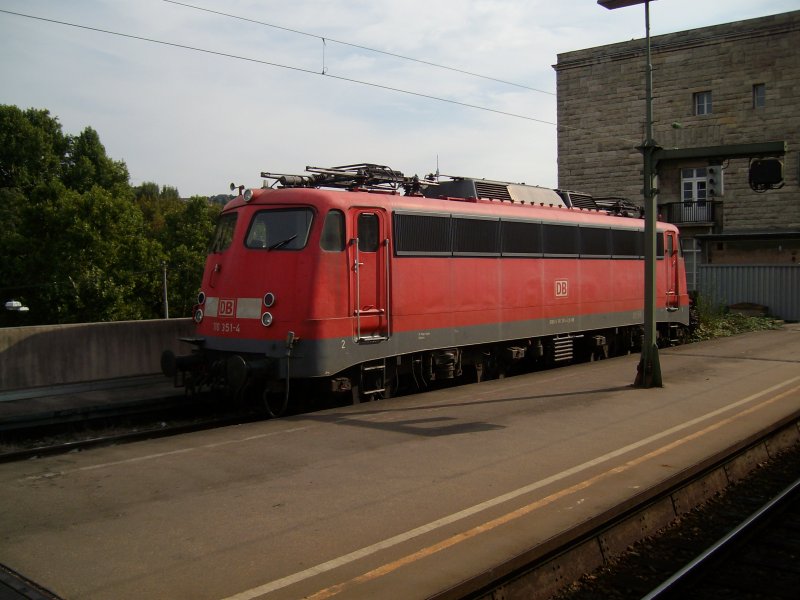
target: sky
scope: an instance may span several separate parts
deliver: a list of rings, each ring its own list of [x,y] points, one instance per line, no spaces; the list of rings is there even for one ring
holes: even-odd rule
[[[559,53],[644,37],[644,6],[609,11],[589,0],[180,0],[0,0],[0,104],[49,110],[59,120],[65,133],[76,135],[88,126],[97,130],[109,156],[127,163],[132,186],[147,182],[176,187],[182,196],[226,194],[230,184],[261,187],[260,172],[303,173],[306,166],[326,167],[366,162],[384,164],[407,175],[440,173],[557,187],[555,65]],[[653,0],[650,7],[651,36],[797,10],[800,0]]]

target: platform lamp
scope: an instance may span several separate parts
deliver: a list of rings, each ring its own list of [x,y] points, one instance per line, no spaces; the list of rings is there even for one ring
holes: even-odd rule
[[[638,148],[643,155],[645,228],[644,319],[644,337],[641,356],[634,385],[638,387],[663,387],[656,336],[655,307],[656,283],[656,192],[653,183],[655,172],[654,152],[658,149],[653,137],[652,92],[652,72],[650,34],[649,3],[655,0],[598,0],[598,4],[610,10],[641,4],[645,4],[645,25],[646,33],[645,42],[646,64],[645,78],[646,96],[646,131],[644,143]]]

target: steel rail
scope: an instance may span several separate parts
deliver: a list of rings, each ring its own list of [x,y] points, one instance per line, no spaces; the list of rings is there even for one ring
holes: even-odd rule
[[[165,427],[156,427],[118,434],[83,439],[16,450],[0,454],[0,464],[5,463],[31,459],[37,457],[57,455],[99,447],[171,436],[207,430],[225,426],[238,425],[259,420],[263,417],[255,415],[244,416],[240,415],[212,418],[194,422]]]
[[[709,562],[738,543],[746,536],[773,517],[778,509],[788,502],[796,498],[800,492],[800,478],[786,488],[726,535],[695,558],[689,563],[656,588],[642,598],[641,600],[657,600],[675,592],[678,587],[685,584],[687,580],[696,574],[701,568],[705,568]]]

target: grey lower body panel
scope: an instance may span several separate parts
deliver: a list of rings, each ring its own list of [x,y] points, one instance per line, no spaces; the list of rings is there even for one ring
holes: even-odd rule
[[[300,339],[292,346],[290,371],[292,378],[307,378],[331,376],[362,363],[396,356],[447,348],[464,347],[507,342],[517,340],[588,332],[643,324],[643,312],[639,310],[623,312],[561,317],[471,326],[395,332],[389,338],[358,342],[352,337],[315,340]],[[287,354],[284,344],[272,340],[240,339],[221,337],[206,337],[205,348],[210,350],[278,359],[280,376],[284,378],[287,371]],[[688,306],[674,311],[659,310],[656,316],[658,322],[688,325],[689,319]]]

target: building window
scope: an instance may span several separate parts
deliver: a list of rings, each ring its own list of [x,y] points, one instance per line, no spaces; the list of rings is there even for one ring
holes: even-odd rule
[[[707,169],[704,167],[700,168],[685,168],[681,170],[682,177],[682,198],[685,203],[702,201],[705,202],[707,198]]]
[[[708,197],[707,168],[703,167],[696,168],[681,168],[682,197],[682,222],[705,222],[709,218],[707,201]]]
[[[753,102],[753,108],[756,109],[765,107],[766,85],[762,83],[753,85],[753,90],[752,94]]]
[[[694,103],[694,115],[707,115],[712,113],[712,91],[697,92],[693,95]]]

